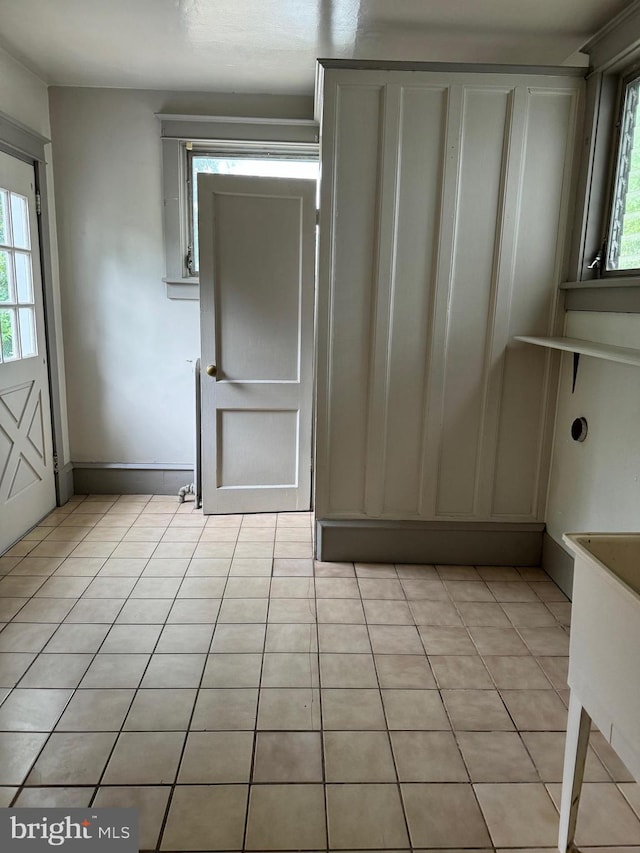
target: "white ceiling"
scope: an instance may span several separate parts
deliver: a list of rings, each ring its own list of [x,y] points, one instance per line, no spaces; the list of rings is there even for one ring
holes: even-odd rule
[[[0,0],[0,44],[49,84],[199,91],[310,94],[313,89],[315,59],[319,57],[554,65],[583,63],[574,54],[612,16],[629,5],[629,0]]]

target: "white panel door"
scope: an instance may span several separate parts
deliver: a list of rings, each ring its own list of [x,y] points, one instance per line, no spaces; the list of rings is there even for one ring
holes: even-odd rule
[[[223,513],[310,510],[313,325],[315,254],[316,181],[202,174],[198,176],[200,270],[202,398],[202,488],[204,513]]]
[[[55,493],[45,333],[33,167],[0,151],[0,331],[1,335],[0,364],[0,553],[35,524],[55,506]]]

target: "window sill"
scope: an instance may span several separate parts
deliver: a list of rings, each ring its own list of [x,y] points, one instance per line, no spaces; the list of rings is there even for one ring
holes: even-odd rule
[[[162,279],[166,285],[166,292],[167,298],[177,300],[199,300],[199,277],[183,278],[169,278],[167,277]]]
[[[560,289],[565,293],[565,311],[589,311],[619,313],[640,313],[640,277],[633,276],[625,277],[608,276],[610,277],[585,281],[567,282],[561,284]]]

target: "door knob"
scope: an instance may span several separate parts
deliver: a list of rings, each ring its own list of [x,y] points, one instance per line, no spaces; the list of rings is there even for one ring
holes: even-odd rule
[[[217,369],[216,365],[212,364],[209,364],[206,368],[206,372],[209,376],[214,377],[217,375]]]

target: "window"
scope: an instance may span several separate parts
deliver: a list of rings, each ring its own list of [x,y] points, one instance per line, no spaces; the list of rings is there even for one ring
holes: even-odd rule
[[[640,270],[640,125],[638,111],[640,88],[640,76],[625,84],[622,110],[619,125],[619,137],[608,240],[606,266],[607,271]]]
[[[16,361],[37,355],[34,296],[28,202],[24,196],[0,188],[0,363]]]
[[[199,254],[197,220],[198,210],[197,187],[197,177],[199,173],[270,177],[296,178],[318,180],[319,166],[317,157],[313,159],[297,155],[286,156],[277,152],[270,155],[248,154],[238,154],[222,156],[202,150],[191,149],[187,152],[188,195],[190,200],[189,211],[189,244],[187,252],[187,268],[192,275],[197,275],[199,268],[198,262]]]

